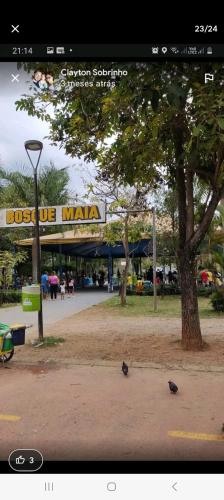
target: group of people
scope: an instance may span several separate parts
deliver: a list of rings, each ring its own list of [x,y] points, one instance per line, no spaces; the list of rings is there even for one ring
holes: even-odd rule
[[[98,274],[96,271],[93,272],[92,277],[93,286],[97,286],[98,283],[99,288],[103,288],[105,281],[105,274],[104,270],[100,270]]]
[[[161,269],[157,269],[156,272],[156,284],[159,285],[164,283],[165,284],[177,284],[178,281],[177,272],[176,270],[173,271],[169,270],[168,274],[165,274]],[[151,265],[150,268],[143,274],[143,278],[145,281],[149,281],[153,284],[153,268]]]
[[[42,295],[45,300],[50,296],[52,300],[57,298],[58,293],[60,293],[62,300],[67,292],[69,295],[74,294],[77,288],[87,288],[91,286],[103,288],[106,282],[106,272],[102,269],[98,272],[94,270],[92,274],[86,274],[85,270],[77,271],[72,271],[72,270],[59,273],[52,271],[49,273],[46,271],[43,272],[41,276],[41,285]],[[14,279],[14,289],[21,290],[23,286],[32,285],[33,281],[32,275],[28,276],[20,275],[17,274]]]
[[[59,292],[63,301],[66,293],[70,296],[74,294],[77,288],[85,288],[91,286],[103,288],[106,283],[106,275],[103,269],[98,272],[94,270],[91,275],[86,275],[85,271],[83,270],[79,272],[70,271],[62,272],[60,275],[53,271],[51,273],[43,272],[41,278],[41,289],[43,298],[46,299],[50,296],[52,300],[57,298]],[[221,274],[199,267],[197,278],[197,287],[206,286],[210,287],[215,286],[224,286]],[[156,285],[171,284],[178,285],[178,276],[176,270],[172,271],[171,270],[166,274],[159,269],[156,269]],[[153,269],[151,265],[150,268],[140,275],[129,275],[127,279],[127,286],[132,287],[136,285],[138,281],[151,283],[151,287],[153,284]],[[31,276],[16,275],[14,281],[14,287],[19,290],[26,285],[31,285],[33,281]],[[121,274],[118,268],[117,273],[117,277],[118,285],[120,285],[121,279]]]
[[[66,291],[70,294],[74,295],[75,291],[75,281],[72,275],[67,275],[63,272],[60,278],[53,270],[49,275],[48,272],[44,272],[41,277],[41,287],[43,298],[46,299],[50,293],[51,300],[57,299],[58,292],[60,292],[62,301],[64,299]]]
[[[54,80],[53,76],[51,72],[47,72],[45,73],[43,72],[39,69],[37,69],[32,76],[32,80],[35,90],[42,91],[46,91],[48,90],[52,92],[54,89]]]
[[[222,286],[223,284],[221,280],[221,276],[220,274],[216,272],[212,272],[207,269],[201,269],[200,267],[199,271],[198,282],[199,285],[212,287],[213,286]]]
[[[90,285],[99,286],[99,288],[103,288],[105,281],[105,274],[104,269],[98,272],[94,271],[91,278],[89,274],[88,277],[83,269],[81,272],[77,272],[71,271],[62,272],[60,276],[53,270],[49,275],[48,272],[44,272],[41,277],[41,287],[44,300],[50,295],[52,300],[57,298],[57,294],[60,292],[62,301],[64,298],[66,293],[72,296],[77,288],[84,288]]]

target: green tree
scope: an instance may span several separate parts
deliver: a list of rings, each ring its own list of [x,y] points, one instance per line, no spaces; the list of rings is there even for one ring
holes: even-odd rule
[[[178,264],[182,293],[182,344],[185,349],[201,349],[203,345],[200,327],[196,285],[196,253],[207,232],[217,206],[224,193],[224,91],[221,83],[224,67],[223,63],[206,63],[131,63],[94,64],[99,69],[128,70],[124,77],[115,72],[115,86],[100,86],[99,81],[103,78],[93,74],[87,78],[92,82],[92,86],[81,88],[67,85],[74,80],[74,75],[68,77],[66,86],[62,85],[60,73],[62,65],[58,64],[54,69],[58,91],[52,94],[46,93],[24,97],[17,102],[17,109],[26,109],[28,113],[47,120],[50,126],[50,136],[54,143],[62,144],[69,155],[97,161],[99,172],[105,178],[132,185],[137,181],[156,187],[162,179],[170,188],[175,185],[177,196],[178,218]],[[207,186],[208,194],[201,217],[195,221],[194,188],[195,179],[201,179]],[[214,73],[214,81],[204,85],[204,72]],[[92,69],[94,63],[83,63],[75,67],[82,69]],[[51,103],[55,111],[54,115],[49,115],[47,105]],[[63,68],[72,69],[73,64],[63,64]],[[23,66],[30,72],[33,64]]]
[[[138,243],[142,236],[149,237],[151,234],[151,226],[148,222],[147,218],[148,212],[144,212],[148,207],[146,196],[149,189],[147,186],[142,187],[137,185],[131,188],[130,187],[118,186],[114,183],[109,183],[98,177],[98,181],[93,183],[84,182],[88,190],[86,197],[92,196],[93,200],[99,200],[106,202],[107,210],[112,218],[106,225],[101,228],[102,239],[112,246],[114,246],[121,241],[123,245],[125,257],[125,266],[123,270],[121,278],[122,282],[120,297],[122,306],[126,306],[126,299],[127,281],[130,256],[129,243]],[[99,227],[95,225],[90,229],[99,231]]]
[[[0,251],[0,287],[5,288],[7,288],[12,285],[13,274],[13,270],[16,265],[25,261],[27,257],[26,252],[22,251],[15,253],[6,250],[4,251]]]

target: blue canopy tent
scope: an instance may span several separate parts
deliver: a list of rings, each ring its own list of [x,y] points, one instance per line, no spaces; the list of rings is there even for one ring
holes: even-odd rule
[[[40,237],[41,249],[47,252],[57,253],[61,256],[62,255],[73,257],[81,257],[84,259],[107,259],[108,265],[108,270],[109,282],[112,283],[113,267],[113,260],[117,258],[124,258],[125,256],[123,245],[121,241],[117,241],[115,245],[110,245],[105,242],[99,233],[84,232],[79,230],[73,230],[60,233],[46,235]],[[153,248],[152,245],[152,240],[144,238],[134,243],[129,243],[129,253],[130,257],[147,257],[152,255]],[[17,241],[17,246],[27,247],[31,247],[33,243],[33,238]]]

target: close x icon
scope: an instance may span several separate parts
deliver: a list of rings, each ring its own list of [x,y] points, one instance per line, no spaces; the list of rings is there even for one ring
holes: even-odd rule
[[[11,33],[20,33],[19,29],[20,25],[18,24],[19,25],[15,25],[11,24]]]
[[[19,77],[20,75],[19,74],[13,75],[15,74],[11,74],[11,81],[12,83],[15,82],[19,83]]]

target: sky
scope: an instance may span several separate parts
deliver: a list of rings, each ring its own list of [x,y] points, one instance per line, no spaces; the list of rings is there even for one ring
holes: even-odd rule
[[[94,174],[94,164],[85,165],[84,161],[74,158],[72,158],[65,154],[64,150],[50,145],[50,142],[45,138],[49,133],[48,124],[35,117],[28,116],[27,112],[23,111],[16,111],[15,101],[19,99],[22,94],[29,93],[29,87],[30,83],[29,76],[22,69],[18,70],[16,62],[4,63],[0,61],[0,160],[0,165],[7,170],[20,170],[24,168],[27,175],[32,174],[32,168],[30,164],[24,148],[24,142],[30,139],[34,139],[42,141],[44,145],[39,167],[49,165],[52,161],[57,169],[69,166],[68,172],[70,176],[69,188],[72,193],[81,195],[85,193],[85,189],[82,180],[85,168]],[[19,82],[16,81],[12,82],[13,76],[20,74],[18,78]]]

